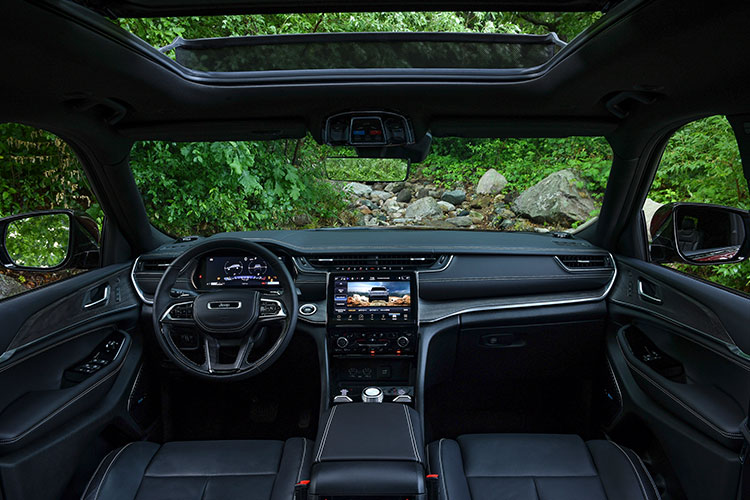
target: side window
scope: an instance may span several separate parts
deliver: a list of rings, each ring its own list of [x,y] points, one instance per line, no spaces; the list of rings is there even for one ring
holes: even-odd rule
[[[750,195],[748,191],[748,183],[744,176],[738,147],[733,130],[725,116],[711,116],[685,125],[672,136],[667,145],[643,209],[648,229],[654,213],[663,204],[675,202],[690,202],[722,205],[747,210],[750,206]],[[750,259],[737,263],[707,266],[697,266],[682,264],[665,264],[668,266],[696,277],[750,295]],[[699,228],[688,227],[691,219],[687,217],[683,221],[684,227],[678,229],[685,233],[691,232],[691,238],[701,239]]]
[[[64,141],[49,132],[18,124],[0,124],[0,217],[3,221],[0,234],[3,238],[2,266],[0,270],[0,300],[71,276],[98,265],[98,238],[103,216],[76,155]],[[19,218],[16,215],[37,212],[34,216]]]

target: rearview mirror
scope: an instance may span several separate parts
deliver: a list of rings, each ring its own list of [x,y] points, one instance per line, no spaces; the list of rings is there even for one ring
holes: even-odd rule
[[[653,216],[650,228],[653,240],[650,246],[651,260],[658,263],[679,262],[697,265],[707,265],[737,262],[746,259],[750,249],[748,238],[750,231],[750,216],[747,211],[716,205],[692,203],[672,203],[660,207]]]
[[[54,271],[66,268],[88,269],[99,266],[99,250],[98,246],[99,234],[97,223],[87,215],[67,210],[51,210],[17,215],[0,219],[0,264],[7,269],[33,271]]]
[[[410,161],[399,158],[372,158],[350,157],[328,157],[325,161],[325,166],[327,177],[332,180],[354,182],[391,182],[404,181],[408,177]]]

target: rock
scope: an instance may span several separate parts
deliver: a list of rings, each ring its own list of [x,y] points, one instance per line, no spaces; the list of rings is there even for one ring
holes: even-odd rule
[[[507,220],[503,220],[500,224],[500,228],[505,231],[507,231],[512,230],[515,225],[516,221],[512,219],[505,219]]]
[[[649,241],[651,238],[651,229],[650,227],[652,219],[655,213],[663,204],[654,201],[649,198],[647,198],[642,208],[644,215]]]
[[[482,209],[488,207],[492,202],[492,197],[484,195],[479,195],[472,200],[470,204],[470,208]]]
[[[442,211],[436,200],[433,198],[428,196],[426,197],[420,198],[407,206],[405,213],[407,218],[424,218],[432,216],[442,215]]]
[[[377,226],[378,224],[378,220],[374,217],[370,215],[366,215],[364,221],[366,226]]]
[[[362,208],[361,206],[360,212],[365,215],[369,215],[372,214],[372,210],[369,208],[365,206],[363,206]]]
[[[493,168],[487,170],[480,179],[476,187],[476,192],[480,194],[497,195],[507,184],[507,179]]]
[[[475,211],[471,211],[468,216],[471,219],[472,223],[477,224],[481,223],[484,219],[484,215],[480,213]]]
[[[292,218],[292,222],[297,226],[305,226],[311,223],[312,221],[309,215],[304,213],[302,214],[298,214],[293,216]]]
[[[516,217],[516,214],[512,211],[506,208],[502,207],[498,207],[495,211],[495,212],[501,220],[502,219],[512,219]]]
[[[386,191],[378,190],[373,190],[370,194],[370,198],[374,200],[380,199],[381,200],[385,200],[393,196],[393,194]]]
[[[430,189],[428,192],[429,196],[434,197],[432,198],[440,199],[443,193],[444,192],[434,189]]]
[[[394,182],[386,184],[384,188],[385,191],[393,193],[397,193],[404,189],[405,185],[405,182],[401,181],[397,182]]]
[[[416,196],[418,198],[423,198],[429,196],[430,190],[427,188],[423,188],[425,187],[421,188],[417,191]]]
[[[392,222],[398,224],[403,224],[407,222],[407,219],[405,218],[394,218]]]
[[[385,186],[385,183],[379,182],[380,183],[375,183],[373,186],[373,190],[383,190]]]
[[[461,211],[457,212],[457,216],[461,217],[463,216],[467,216],[470,214],[469,210],[465,210],[465,209],[463,210],[459,210]]]
[[[24,286],[13,278],[4,274],[0,274],[0,299],[6,298],[23,292],[27,290]]]
[[[393,198],[391,198],[384,202],[383,207],[384,210],[389,213],[393,213],[399,210],[400,206],[397,200]]]
[[[438,207],[439,205],[443,212],[449,212],[453,210],[455,210],[456,207],[451,203],[446,201],[437,201]]]
[[[398,202],[405,203],[409,203],[407,202],[411,201],[413,195],[411,189],[407,188],[405,188],[398,192],[398,193],[396,198]]]
[[[447,222],[455,226],[460,227],[468,227],[473,224],[472,219],[468,216],[457,216],[459,217],[454,217],[446,219]]]
[[[344,186],[343,191],[353,194],[358,197],[362,197],[369,196],[373,190],[370,186],[360,183],[354,182],[350,182]]]
[[[493,199],[493,204],[496,205],[500,205],[504,203],[505,201],[505,195],[503,194],[497,194]]]
[[[550,231],[549,229],[541,227],[534,227],[534,231],[538,233],[549,233]]]
[[[377,208],[377,205],[370,200],[366,199],[362,199],[360,204],[372,210]]]
[[[593,201],[586,190],[577,186],[581,181],[571,170],[566,169],[551,174],[535,185],[522,192],[515,201],[513,207],[515,212],[528,218],[537,223],[547,222],[555,224],[569,225],[576,221],[584,221],[589,218],[590,214],[595,208]]]
[[[440,200],[450,203],[454,205],[458,205],[462,203],[466,200],[466,195],[465,191],[459,189],[455,189],[457,190],[445,191],[442,195]]]

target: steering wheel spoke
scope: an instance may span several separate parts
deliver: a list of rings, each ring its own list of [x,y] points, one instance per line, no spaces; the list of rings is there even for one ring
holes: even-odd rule
[[[182,297],[171,299],[170,303],[165,310],[160,319],[160,323],[165,324],[186,325],[184,326],[195,325],[195,321],[193,315],[193,307],[195,297],[190,297],[182,296]]]
[[[249,366],[247,359],[255,344],[255,335],[248,334],[241,338],[225,339],[220,339],[208,334],[202,333],[205,359],[200,368],[212,374],[231,373],[239,371]],[[233,358],[235,360],[227,362]]]
[[[265,298],[260,298],[258,322],[266,322],[283,320],[287,318],[287,313],[283,304],[280,300]]]

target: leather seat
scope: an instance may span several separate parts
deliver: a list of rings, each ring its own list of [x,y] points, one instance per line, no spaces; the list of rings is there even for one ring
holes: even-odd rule
[[[439,475],[439,499],[444,500],[601,500],[656,500],[660,498],[654,483],[639,457],[633,452],[609,441],[599,440],[584,442],[580,437],[573,435],[505,434],[475,434],[460,436],[456,441],[443,439],[430,445],[428,449],[430,472]]]
[[[295,438],[285,441],[217,441],[171,442],[163,445],[147,442],[135,442],[113,451],[103,459],[82,496],[82,500],[219,500],[236,499],[292,500],[295,483],[308,478],[312,452],[312,442],[301,438]]]

